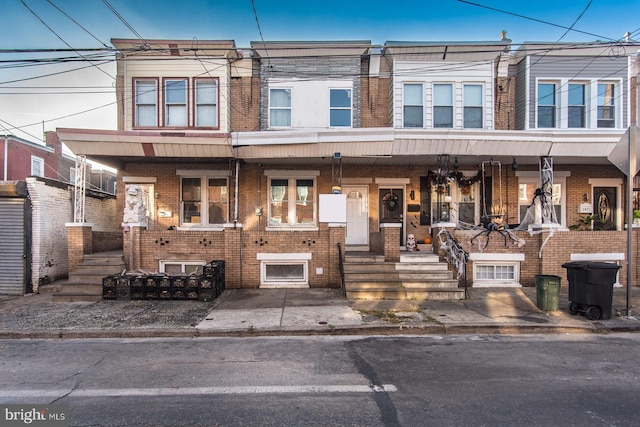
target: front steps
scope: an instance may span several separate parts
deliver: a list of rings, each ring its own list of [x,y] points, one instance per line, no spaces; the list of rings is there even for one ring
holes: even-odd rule
[[[52,294],[52,300],[58,302],[99,301],[103,300],[103,290],[102,279],[106,276],[116,274],[120,274],[125,268],[122,252],[116,251],[107,252],[84,255],[83,260],[78,266],[76,272],[70,272],[68,280],[62,283],[60,291]]]
[[[446,263],[440,262],[438,256],[428,251],[412,252],[401,252],[400,262],[385,262],[383,256],[368,252],[354,251],[346,251],[344,264],[346,293],[348,299],[379,300],[385,299],[394,300],[456,300],[465,298],[464,288],[458,288],[458,281],[453,276]]]

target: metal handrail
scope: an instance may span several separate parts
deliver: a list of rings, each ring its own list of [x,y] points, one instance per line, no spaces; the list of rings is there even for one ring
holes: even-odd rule
[[[456,270],[459,283],[462,279],[465,289],[465,295],[467,294],[466,271],[466,265],[469,259],[469,255],[452,235],[449,231],[443,228],[437,235],[440,243],[440,247],[444,252],[444,257],[448,264],[452,266]]]
[[[341,244],[339,241],[337,244],[338,249],[339,261],[339,267],[341,283],[341,289],[344,297],[346,298],[347,295],[346,290],[344,272],[344,267],[342,251]]]

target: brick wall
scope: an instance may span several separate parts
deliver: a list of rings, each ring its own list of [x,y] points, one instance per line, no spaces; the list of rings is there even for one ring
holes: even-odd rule
[[[230,129],[232,132],[255,131],[259,131],[259,117],[260,81],[259,77],[239,77],[231,79],[230,117],[231,119]]]
[[[391,91],[390,90],[391,81],[389,78],[373,77],[363,74],[361,81],[361,127],[365,128],[376,127],[391,127],[391,116],[389,112],[391,103],[390,98]]]

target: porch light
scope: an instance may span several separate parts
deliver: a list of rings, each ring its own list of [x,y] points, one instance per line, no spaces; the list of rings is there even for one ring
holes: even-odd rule
[[[514,156],[513,159],[511,166],[511,168],[514,172],[515,171],[518,169],[518,165],[516,160]]]

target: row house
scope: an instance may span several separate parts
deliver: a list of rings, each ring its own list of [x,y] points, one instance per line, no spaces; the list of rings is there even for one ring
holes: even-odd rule
[[[397,261],[410,235],[420,242],[432,240],[438,253],[443,229],[470,255],[463,269],[467,283],[477,286],[516,286],[533,284],[536,273],[565,275],[561,266],[576,254],[618,260],[625,245],[625,176],[607,158],[637,121],[638,45],[526,43],[514,51],[508,42],[389,42],[377,47],[366,41],[300,42],[252,42],[250,48],[236,48],[234,41],[116,40],[118,130],[58,129],[58,136],[77,154],[118,168],[118,207],[123,211],[124,255],[128,268],[187,274],[212,259],[226,260],[227,287],[340,287],[339,247],[383,254],[388,261]]]

